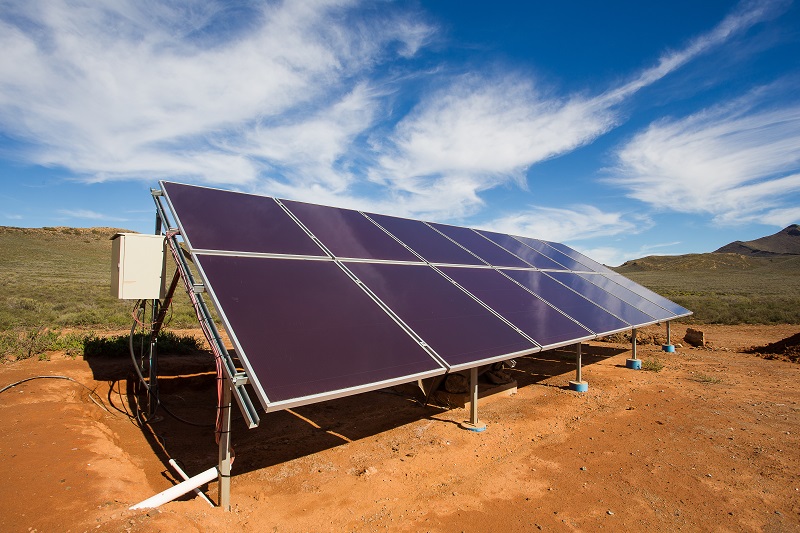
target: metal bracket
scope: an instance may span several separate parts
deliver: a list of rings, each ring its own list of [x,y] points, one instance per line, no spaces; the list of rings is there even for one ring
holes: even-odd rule
[[[246,373],[242,372],[237,372],[231,379],[232,384],[235,388],[249,383],[249,379]]]
[[[206,292],[205,287],[203,283],[194,283],[192,287],[194,293],[196,294],[200,294]]]

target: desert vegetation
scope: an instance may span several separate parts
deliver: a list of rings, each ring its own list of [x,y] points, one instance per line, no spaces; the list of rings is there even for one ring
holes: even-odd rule
[[[114,228],[91,228],[85,229],[61,227],[33,228],[0,227],[0,360],[41,357],[49,351],[62,350],[68,354],[82,354],[98,348],[98,339],[113,336],[130,327],[133,302],[117,300],[110,292],[111,258],[111,236],[123,230]],[[730,253],[715,253],[665,257],[647,257],[626,263],[615,270],[693,311],[694,315],[685,322],[715,324],[800,324],[800,256],[751,257]],[[186,296],[180,286],[167,319],[167,327],[178,329],[196,327],[196,319]],[[101,346],[111,354],[119,340],[107,342]],[[168,263],[167,280],[171,279],[175,268]]]

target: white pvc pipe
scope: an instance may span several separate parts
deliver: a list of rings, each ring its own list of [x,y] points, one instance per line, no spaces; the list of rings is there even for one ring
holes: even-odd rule
[[[169,463],[173,468],[180,476],[185,481],[190,479],[188,475],[183,471],[174,459],[169,459]],[[202,492],[198,488],[194,488],[194,492],[208,503],[212,507],[214,507],[214,503]]]
[[[171,501],[185,494],[190,491],[203,485],[217,478],[218,472],[216,466],[209,469],[189,479],[162,492],[151,497],[129,508],[130,510],[134,510],[148,508],[154,508]]]

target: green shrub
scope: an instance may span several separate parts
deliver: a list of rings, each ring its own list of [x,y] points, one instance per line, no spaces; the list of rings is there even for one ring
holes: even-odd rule
[[[83,338],[83,353],[85,358],[100,357],[128,357],[130,352],[128,335],[119,335],[103,338],[92,335]],[[180,336],[168,331],[162,331],[158,336],[157,341],[158,351],[163,354],[184,355],[201,351],[203,347],[202,342],[195,337],[190,335]],[[147,349],[149,345],[149,337],[137,332],[134,336],[134,351],[138,352],[143,349]]]
[[[658,358],[649,358],[642,361],[642,370],[654,372],[660,372],[665,366],[662,360]]]

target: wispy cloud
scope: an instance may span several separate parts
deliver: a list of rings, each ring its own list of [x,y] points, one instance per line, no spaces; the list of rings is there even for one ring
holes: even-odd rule
[[[67,1],[17,3],[5,9],[0,26],[0,121],[13,135],[31,141],[28,157],[38,164],[62,166],[95,180],[181,176],[219,183],[239,184],[252,183],[265,169],[260,145],[251,150],[228,149],[225,138],[253,138],[292,117],[300,128],[314,109],[322,109],[353,90],[353,78],[365,75],[391,44],[404,57],[414,53],[432,32],[428,26],[386,9],[377,22],[353,16],[350,1],[321,1],[244,4],[228,11],[226,2],[195,2],[178,4],[154,2],[93,3],[78,7]]]
[[[789,2],[785,0],[759,1],[751,0],[742,2],[713,29],[692,39],[687,45],[680,49],[672,50],[663,53],[656,65],[643,70],[628,82],[607,92],[603,99],[610,104],[618,102],[645,87],[651,85],[701,55],[718,46],[755,25],[785,10]]]
[[[407,61],[437,37],[435,26],[399,5],[388,3],[377,9],[361,9],[357,0],[232,4],[222,1],[161,2],[153,0],[77,4],[66,0],[32,0],[5,4],[0,16],[0,120],[4,133],[28,142],[26,161],[65,168],[89,180],[178,178],[320,202],[443,220],[474,214],[484,208],[482,193],[497,186],[529,187],[527,172],[533,165],[574,150],[621,124],[620,104],[639,89],[655,82],[769,15],[776,3],[744,3],[715,28],[678,50],[665,53],[654,67],[636,73],[619,86],[576,94],[554,94],[532,77],[518,72],[460,76],[401,71],[414,68]],[[568,226],[535,225],[529,211],[516,215],[519,223],[555,236],[572,236]],[[629,230],[632,218],[606,221],[597,209],[601,230],[591,230],[594,236]],[[419,98],[403,93],[403,75],[418,79]],[[394,108],[400,92],[404,104]]]
[[[578,205],[567,208],[556,208],[540,206],[531,206],[523,212],[508,215],[484,224],[490,229],[501,232],[519,235],[528,235],[547,240],[562,242],[570,242],[617,235],[622,233],[635,234],[649,229],[653,223],[647,216],[603,211],[591,205]]]
[[[74,210],[68,209],[60,209],[57,213],[71,218],[91,220],[102,220],[118,222],[121,221],[125,221],[128,219],[106,215],[95,211],[84,209],[78,209]]]
[[[4,217],[11,220],[22,220],[23,218],[23,216],[18,214],[10,214],[6,213],[5,215],[4,213]]]
[[[531,80],[511,75],[492,78],[466,75],[451,81],[448,85],[429,94],[405,117],[399,122],[380,147],[382,154],[370,171],[370,180],[388,188],[397,203],[408,204],[412,211],[442,213],[443,202],[449,207],[449,216],[463,216],[481,204],[479,192],[510,182],[525,187],[525,173],[531,165],[569,151],[592,140],[612,127],[615,121],[614,113],[590,99],[576,97],[558,98],[537,89]]]
[[[718,224],[731,224],[754,221],[781,226],[799,220],[800,186],[800,104],[796,101],[775,107],[766,105],[772,100],[773,91],[765,89],[734,101],[684,118],[655,122],[624,145],[617,154],[618,162],[612,172],[611,182],[628,190],[628,195],[662,209],[684,212],[711,213]]]

